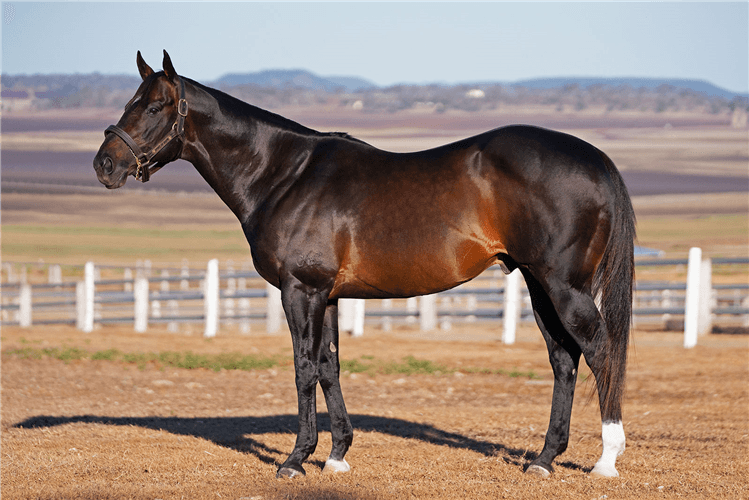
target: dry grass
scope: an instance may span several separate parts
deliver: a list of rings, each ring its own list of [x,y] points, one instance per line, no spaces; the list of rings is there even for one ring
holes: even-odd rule
[[[624,414],[629,448],[619,460],[620,478],[601,480],[587,474],[600,453],[600,421],[595,403],[585,403],[590,384],[581,381],[573,414],[570,449],[557,461],[555,474],[548,481],[524,476],[523,468],[542,447],[550,403],[551,375],[541,337],[531,328],[521,331],[517,345],[505,346],[492,339],[492,332],[452,331],[454,340],[420,338],[418,332],[404,329],[390,335],[368,329],[362,339],[343,339],[341,350],[343,359],[393,359],[408,355],[446,365],[458,373],[417,375],[342,374],[342,386],[357,434],[347,458],[353,469],[349,474],[323,475],[320,470],[330,448],[329,421],[323,413],[319,447],[306,466],[307,477],[297,481],[276,481],[275,469],[293,446],[296,423],[296,399],[292,369],[286,365],[253,371],[168,368],[153,362],[142,367],[120,361],[25,359],[4,354],[2,376],[2,494],[7,498],[254,498],[271,499],[488,498],[741,498],[747,488],[749,396],[747,388],[749,343],[746,337],[706,336],[695,349],[683,351],[679,334],[635,334]],[[24,329],[4,328],[2,348],[72,346],[91,351],[114,348],[130,352],[174,350],[213,353],[237,351],[262,356],[291,356],[289,336],[241,336],[226,331],[212,341],[156,330],[137,336],[128,328],[108,327],[87,335],[66,327]],[[532,370],[539,378],[474,373],[471,368]]]
[[[73,499],[168,498],[213,499],[422,499],[485,498],[542,499],[745,498],[749,487],[746,471],[749,463],[748,337],[710,335],[685,352],[680,334],[634,332],[624,414],[629,447],[619,461],[620,478],[601,480],[587,474],[601,452],[598,405],[586,402],[591,383],[581,381],[573,414],[570,448],[556,463],[556,473],[547,481],[525,476],[522,469],[542,448],[551,398],[551,373],[542,339],[535,328],[522,327],[515,346],[500,345],[497,330],[461,327],[427,336],[405,328],[388,335],[368,328],[363,339],[343,339],[341,357],[349,362],[401,361],[406,355],[446,367],[440,374],[386,374],[376,370],[341,375],[344,394],[356,430],[354,444],[347,457],[353,468],[348,475],[323,475],[320,470],[330,448],[329,422],[323,414],[319,447],[308,463],[306,479],[276,481],[275,469],[293,447],[297,408],[289,336],[242,336],[227,330],[209,342],[196,335],[174,335],[156,327],[139,336],[128,327],[105,327],[87,335],[66,326],[25,329],[7,327],[2,330],[2,430],[1,493],[5,498]],[[246,260],[249,252],[236,219],[214,195],[140,194],[125,190],[97,195],[37,195],[2,193],[3,253],[4,261],[133,264],[136,259],[152,259],[154,264],[213,258]],[[574,132],[611,154],[621,168],[738,175],[746,174],[746,133],[710,125],[700,128],[674,129],[603,127]],[[747,197],[745,193],[636,198],[640,245],[666,249],[671,257],[684,256],[689,246],[700,245],[707,256],[746,256],[748,239]],[[382,147],[398,151],[421,149],[507,123],[534,121],[539,110],[514,110],[514,116],[413,115],[341,116],[305,111],[290,116],[321,130],[342,129]],[[8,353],[16,349],[56,348],[94,352],[115,349],[123,353],[192,352],[207,356],[233,352],[281,360],[271,369],[243,370],[178,369],[156,362],[128,362],[123,359],[28,359]],[[57,150],[91,148],[95,135],[83,132],[53,136],[40,132],[3,137],[3,148]],[[747,282],[746,267],[734,267],[713,279]],[[583,128],[589,117],[562,116],[570,129]]]

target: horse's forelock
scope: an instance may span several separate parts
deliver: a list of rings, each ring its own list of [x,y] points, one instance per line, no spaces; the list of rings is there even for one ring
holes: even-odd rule
[[[148,92],[153,83],[158,80],[159,77],[164,75],[164,71],[160,71],[152,74],[148,77],[140,84],[133,97],[127,103],[124,107],[125,111],[129,110],[133,106],[145,96]]]

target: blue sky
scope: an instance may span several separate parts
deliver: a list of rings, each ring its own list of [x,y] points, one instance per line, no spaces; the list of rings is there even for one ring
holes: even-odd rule
[[[459,3],[433,2],[227,3],[3,2],[2,43],[2,72],[6,74],[33,73],[73,73],[136,74],[135,55],[138,49],[154,68],[160,68],[162,48],[168,50],[178,72],[200,81],[211,81],[226,73],[303,67],[320,75],[356,75],[380,84],[440,82],[511,81],[535,77],[586,76],[618,77],[623,76],[703,79],[735,92],[749,92],[749,1],[733,2],[499,2]]]

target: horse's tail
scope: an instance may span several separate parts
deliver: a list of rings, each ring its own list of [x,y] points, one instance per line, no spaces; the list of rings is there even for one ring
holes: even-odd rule
[[[632,306],[634,275],[635,214],[627,189],[619,172],[610,158],[601,152],[602,157],[612,182],[615,198],[611,233],[604,253],[595,273],[592,292],[598,303],[606,328],[599,333],[607,335],[606,339],[598,343],[598,348],[605,350],[603,366],[596,380],[599,396],[602,420],[607,421],[621,421],[621,404],[624,388]]]

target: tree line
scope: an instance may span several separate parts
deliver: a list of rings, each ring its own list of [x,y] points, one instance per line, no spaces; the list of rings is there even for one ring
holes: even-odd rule
[[[385,112],[390,113],[419,108],[439,113],[454,110],[474,112],[500,109],[504,106],[541,106],[559,111],[582,111],[589,108],[604,109],[608,111],[627,111],[650,112],[687,111],[720,114],[749,108],[749,98],[742,96],[711,96],[706,93],[665,83],[655,87],[636,87],[628,84],[604,83],[590,85],[564,84],[549,88],[494,83],[447,85],[399,85],[381,88],[373,87],[354,91],[313,89],[290,85],[278,86],[265,86],[253,84],[229,85],[217,81],[211,85],[249,103],[268,109],[296,106],[337,105],[374,113]],[[125,75],[103,75],[95,73],[70,75],[2,75],[3,100],[26,95],[35,109],[105,108],[122,107],[130,99],[140,83],[139,77]]]

